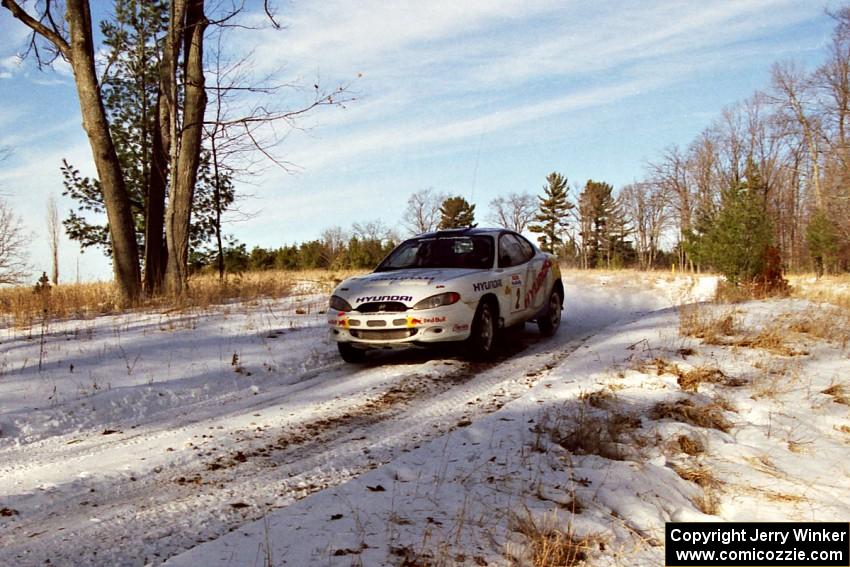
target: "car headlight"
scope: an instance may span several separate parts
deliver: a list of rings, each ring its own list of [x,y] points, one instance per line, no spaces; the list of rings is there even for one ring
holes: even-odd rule
[[[331,295],[329,302],[329,307],[336,310],[345,312],[354,310],[348,302],[342,298],[336,295]]]
[[[428,297],[420,301],[414,305],[413,309],[418,310],[430,309],[453,304],[460,300],[460,294],[453,292],[447,292]]]

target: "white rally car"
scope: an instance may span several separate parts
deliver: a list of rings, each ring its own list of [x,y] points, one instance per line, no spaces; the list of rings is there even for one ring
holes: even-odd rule
[[[558,265],[554,256],[541,251],[521,235],[505,229],[467,228],[426,233],[401,243],[380,264],[372,274],[346,279],[334,290],[329,302],[328,321],[331,336],[337,343],[342,358],[349,362],[363,361],[366,350],[418,346],[447,341],[468,341],[470,354],[478,358],[487,358],[494,353],[498,329],[536,319],[541,332],[548,336],[554,334],[560,323],[564,292]]]

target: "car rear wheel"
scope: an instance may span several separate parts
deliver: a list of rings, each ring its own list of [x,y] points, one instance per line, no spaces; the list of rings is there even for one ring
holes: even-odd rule
[[[471,356],[476,359],[483,360],[489,359],[494,356],[496,348],[496,338],[497,330],[496,317],[492,307],[488,302],[483,302],[478,305],[473,321],[470,338],[468,339],[468,343]]]
[[[557,289],[553,289],[550,295],[549,301],[545,311],[537,320],[537,323],[541,334],[548,337],[554,335],[557,331],[560,325],[562,313],[562,299]]]
[[[348,363],[359,363],[364,361],[366,356],[365,350],[357,348],[348,343],[338,342],[337,344],[339,352],[343,360]]]

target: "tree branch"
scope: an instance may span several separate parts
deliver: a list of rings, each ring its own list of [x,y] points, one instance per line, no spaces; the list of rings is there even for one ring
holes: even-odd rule
[[[50,14],[50,8],[48,3],[46,10],[48,18],[52,25],[53,29],[48,27],[28,14],[18,3],[13,0],[0,0],[0,5],[10,11],[13,16],[35,32],[51,42],[61,52],[64,57],[70,61],[70,47],[66,40],[59,34]]]

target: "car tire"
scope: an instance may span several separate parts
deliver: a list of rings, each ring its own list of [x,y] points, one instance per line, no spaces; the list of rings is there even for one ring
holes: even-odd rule
[[[366,353],[364,349],[359,349],[348,343],[338,342],[337,344],[339,353],[344,361],[348,363],[360,363],[364,361],[366,356]]]
[[[491,304],[485,301],[479,304],[475,314],[471,328],[471,333],[467,343],[469,349],[469,353],[472,358],[478,360],[487,360],[492,359],[496,351],[497,329],[497,319],[493,308]]]
[[[538,327],[542,335],[547,337],[552,336],[556,333],[560,325],[562,312],[562,299],[558,289],[552,289],[546,309],[543,313],[537,320]]]

